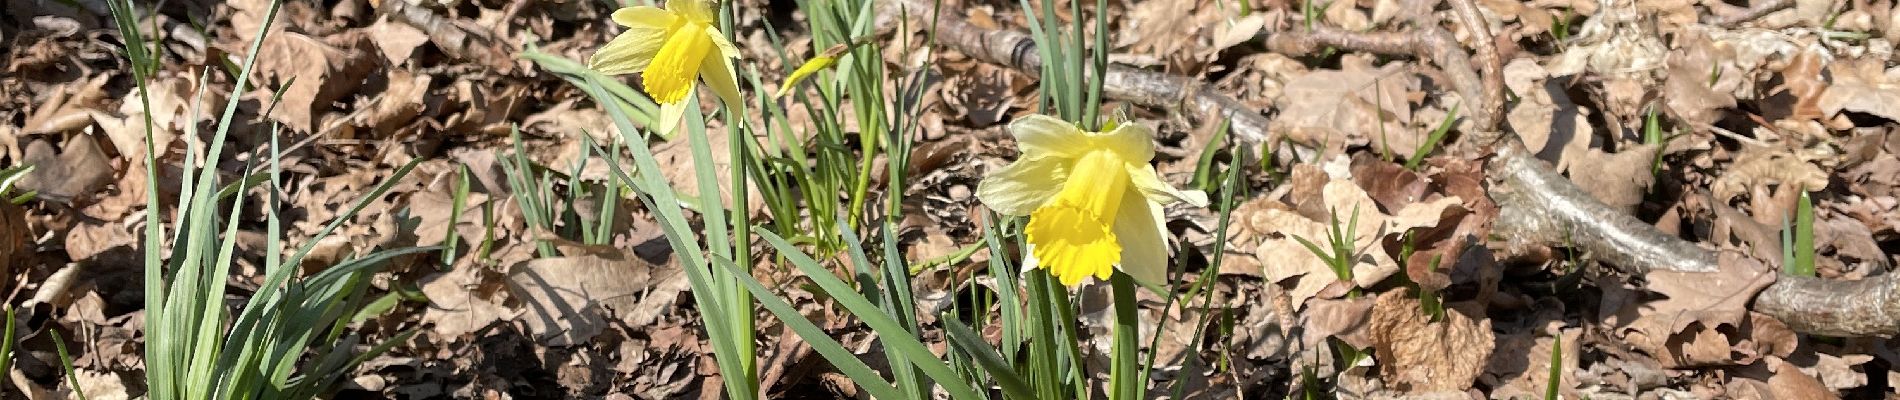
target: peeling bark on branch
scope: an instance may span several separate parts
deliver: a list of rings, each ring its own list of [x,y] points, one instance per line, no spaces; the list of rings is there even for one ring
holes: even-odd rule
[[[1443,69],[1455,90],[1474,105],[1471,112],[1481,131],[1468,133],[1466,139],[1483,144],[1496,143],[1497,153],[1486,170],[1491,196],[1503,209],[1495,228],[1518,239],[1515,243],[1579,247],[1631,275],[1644,275],[1651,271],[1708,272],[1717,270],[1717,258],[1711,250],[1663,233],[1649,224],[1604,205],[1523,148],[1514,134],[1495,129],[1503,110],[1500,61],[1487,32],[1474,31],[1484,76],[1472,67],[1471,56],[1440,26],[1425,24],[1410,31],[1361,33],[1318,27],[1310,31],[1279,32],[1268,38],[1269,49],[1298,54],[1328,47],[1390,55],[1404,55],[1429,60]],[[1781,320],[1797,332],[1848,337],[1900,335],[1900,274],[1888,274],[1857,281],[1840,281],[1782,276],[1754,299],[1753,309]],[[1184,104],[1204,113],[1230,117],[1234,136],[1253,143],[1270,140],[1265,116],[1193,79],[1111,65],[1105,84],[1106,95],[1148,106],[1172,109]],[[983,60],[1033,72],[1041,67],[1032,39],[1019,31],[979,29],[955,17],[937,18],[938,42]],[[1746,12],[1723,20],[1728,24],[1740,23],[1785,7],[1785,0],[1767,0]],[[1451,1],[1463,22],[1477,27],[1482,21],[1469,0]],[[931,10],[919,0],[901,0],[881,10],[883,17],[896,18],[900,9]],[[1487,146],[1464,146],[1467,151]],[[929,16],[911,12],[924,20]]]

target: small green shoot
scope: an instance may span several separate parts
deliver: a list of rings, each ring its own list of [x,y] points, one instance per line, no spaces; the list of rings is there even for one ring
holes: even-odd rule
[[[1783,251],[1783,271],[1790,276],[1816,277],[1814,237],[1814,223],[1813,204],[1809,194],[1803,191],[1796,205],[1794,219],[1791,227],[1788,221],[1784,219],[1782,235]]]
[[[1353,278],[1352,268],[1363,252],[1354,245],[1360,210],[1355,204],[1349,221],[1343,228],[1334,209],[1327,238],[1329,247],[1322,248],[1306,238],[1296,235],[1291,236],[1314,254],[1323,260],[1340,281],[1351,282]],[[1348,297],[1357,298],[1360,294],[1360,289],[1355,287],[1348,293]]]
[[[1548,375],[1547,384],[1545,395],[1545,400],[1559,400],[1563,364],[1562,355],[1563,344],[1561,332],[1553,338],[1553,344],[1550,355],[1550,363],[1548,367]]]
[[[1417,171],[1423,160],[1434,151],[1447,135],[1457,119],[1460,105],[1455,104],[1447,113],[1444,119],[1419,146],[1405,164],[1405,168],[1412,171]]]

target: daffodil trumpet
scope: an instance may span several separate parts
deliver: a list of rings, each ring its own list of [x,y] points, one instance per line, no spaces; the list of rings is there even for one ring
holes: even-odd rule
[[[662,106],[659,132],[666,137],[678,125],[688,104],[687,100],[699,81],[704,81],[730,110],[743,105],[738,89],[737,80],[729,61],[739,57],[738,49],[714,24],[713,2],[705,0],[670,0],[661,8],[646,6],[629,7],[616,10],[611,19],[627,29],[598,50],[589,60],[590,68],[608,75],[641,73],[645,93]]]
[[[1030,249],[1028,267],[1045,269],[1066,286],[1075,287],[1091,277],[1106,281],[1118,269],[1146,287],[1165,287],[1168,253],[1162,206],[1181,201],[1198,207],[1207,205],[1206,194],[1195,190],[1180,190],[1161,180],[1150,163],[1154,156],[1152,129],[1134,124],[1122,124],[1102,132],[1086,132],[1068,122],[1041,114],[1012,122],[1009,127],[1022,155],[1010,165],[989,174],[979,185],[977,195],[984,204],[1002,215],[1030,217],[1025,232]]]

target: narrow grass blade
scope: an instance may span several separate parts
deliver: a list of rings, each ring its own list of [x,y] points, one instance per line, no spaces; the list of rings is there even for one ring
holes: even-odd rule
[[[943,322],[947,336],[957,349],[970,356],[997,381],[1009,399],[1036,399],[1030,386],[1018,376],[1019,372],[1012,367],[1010,363],[999,355],[970,327],[955,319],[953,315],[945,314],[938,319]]]
[[[742,273],[729,261],[717,258],[715,264],[736,276],[745,289],[749,290],[760,303],[796,333],[817,352],[860,387],[870,393],[872,398],[887,399],[903,399],[902,393],[835,340],[819,327],[807,320],[805,316],[750,276]]]
[[[905,328],[868,300],[859,295],[847,284],[837,278],[827,269],[785,240],[770,232],[761,230],[759,234],[788,260],[822,288],[825,292],[878,333],[888,351],[901,351],[922,372],[951,394],[952,398],[965,399],[978,397],[976,390],[965,382]]]

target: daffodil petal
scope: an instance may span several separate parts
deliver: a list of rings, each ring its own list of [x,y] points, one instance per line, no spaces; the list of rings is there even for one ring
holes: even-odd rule
[[[709,25],[706,31],[714,44],[723,58],[734,59],[740,58],[741,55],[737,46],[733,43],[715,27]]]
[[[708,35],[689,31],[693,29],[711,29],[706,25],[688,23],[668,38],[643,73],[645,91],[657,102],[662,104],[679,102],[692,90],[703,60],[714,47]]]
[[[1038,114],[1013,121],[1009,126],[1009,130],[1017,142],[1024,158],[1051,157],[1075,158],[1088,149],[1085,145],[1088,137],[1073,124],[1054,117]]]
[[[633,73],[645,69],[652,61],[667,39],[667,32],[677,19],[671,12],[653,7],[631,7],[615,11],[614,21],[628,28],[597,51],[589,60],[589,67],[605,74],[613,75]]]
[[[735,109],[744,106],[737,84],[737,79],[726,58],[722,57],[707,57],[702,59],[699,72],[700,77],[720,98],[727,108]]]
[[[648,6],[625,7],[615,11],[611,18],[617,23],[631,29],[656,29],[663,32],[674,24],[679,17],[674,13],[664,9]]]
[[[980,201],[989,208],[1003,215],[1018,216],[1029,215],[1062,190],[1063,184],[1069,176],[1069,160],[1055,157],[1024,158],[988,174],[979,184],[976,194]]]
[[[664,139],[671,140],[675,137],[688,106],[686,102],[678,102],[674,103],[662,103],[659,118],[656,122],[656,126],[650,128]]]
[[[1181,190],[1162,180],[1152,166],[1145,163],[1136,164],[1130,163],[1127,167],[1129,177],[1135,188],[1139,189],[1143,198],[1158,204],[1170,204],[1177,201],[1184,202],[1195,207],[1204,207],[1209,203],[1206,194],[1198,190]]]
[[[1121,263],[1118,268],[1145,286],[1164,286],[1168,269],[1168,245],[1164,238],[1166,234],[1161,209],[1146,198],[1131,194],[1123,197],[1113,224],[1113,230],[1122,250]]]
[[[696,22],[709,23],[713,17],[712,11],[708,3],[716,0],[668,0],[665,5],[666,9]]]
[[[1116,152],[1120,157],[1128,162],[1146,164],[1154,158],[1153,133],[1151,129],[1141,125],[1132,123],[1123,123],[1109,131],[1100,133],[1091,137],[1100,144]]]

